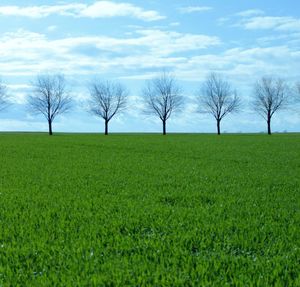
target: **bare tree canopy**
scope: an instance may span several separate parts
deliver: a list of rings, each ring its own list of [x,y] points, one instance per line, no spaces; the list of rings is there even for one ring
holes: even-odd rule
[[[105,125],[105,135],[109,134],[108,133],[108,124],[113,117],[117,114],[123,112],[126,108],[128,93],[127,89],[119,83],[115,82],[95,80],[95,81],[91,83],[89,88],[91,97],[89,102],[90,110],[93,114],[100,117],[104,119]]]
[[[66,88],[66,83],[65,79],[63,75],[38,75],[35,80],[32,84],[33,88],[32,95],[29,96],[28,101],[29,108],[33,113],[42,114],[47,119],[49,130],[49,135],[52,135],[52,124],[54,120],[57,116],[66,112],[70,110],[72,102],[71,98]]]
[[[263,117],[267,122],[268,134],[271,134],[271,120],[274,114],[278,111],[286,107],[288,100],[289,89],[287,85],[283,80],[279,78],[267,77],[262,77],[255,85],[254,90],[254,94],[253,109]]]
[[[237,92],[231,87],[230,83],[223,79],[222,76],[215,73],[210,73],[207,77],[206,81],[202,85],[202,89],[198,93],[198,111],[201,113],[208,113],[212,115],[216,119],[217,125],[217,132],[220,136],[220,124],[222,119],[227,115],[231,113],[238,112],[240,108],[240,99],[237,95]]]
[[[6,88],[4,84],[2,82],[0,78],[0,111],[4,110],[8,105],[8,100]]]
[[[167,73],[163,73],[158,77],[153,79],[147,82],[146,86],[143,90],[143,94],[145,101],[146,107],[144,112],[147,114],[152,115],[159,117],[162,122],[163,126],[163,135],[167,134],[166,133],[166,125],[167,121],[173,113],[178,111],[182,108],[183,104],[183,98],[181,94],[181,89],[178,84],[176,79],[171,75]]]

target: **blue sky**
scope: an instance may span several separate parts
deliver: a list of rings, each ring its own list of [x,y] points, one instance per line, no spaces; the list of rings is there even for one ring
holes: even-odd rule
[[[141,92],[145,80],[150,79],[165,69],[175,74],[183,88],[186,105],[183,113],[173,116],[168,123],[168,130],[174,132],[215,132],[215,121],[208,115],[196,114],[195,93],[207,74],[213,71],[223,74],[238,91],[244,103],[244,112],[225,118],[222,124],[222,132],[259,132],[267,130],[265,122],[248,107],[251,101],[253,84],[263,75],[280,76],[292,84],[300,80],[300,2],[295,0],[275,1],[238,1],[234,0],[220,1],[172,0],[86,1],[75,0],[69,1],[0,1],[0,76],[7,85],[13,103],[8,110],[0,114],[0,131],[47,131],[47,124],[43,118],[31,114],[26,107],[26,98],[31,92],[30,82],[40,73],[65,73],[75,104],[73,111],[56,119],[54,123],[54,131],[79,132],[103,132],[103,121],[87,112],[88,84],[95,77],[118,80],[125,84],[130,91],[129,106],[127,112],[113,119],[110,125],[111,132],[161,132],[161,124],[158,119],[143,115],[143,103]],[[274,131],[300,131],[300,113],[293,109],[274,115],[272,127]]]

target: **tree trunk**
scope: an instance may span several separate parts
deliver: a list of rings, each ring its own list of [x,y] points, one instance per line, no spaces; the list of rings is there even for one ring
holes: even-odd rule
[[[105,135],[108,135],[108,122],[110,121],[106,120],[105,121]]]
[[[271,135],[271,118],[268,118],[267,123],[268,130],[268,134]]]
[[[220,131],[220,120],[217,120],[217,134],[220,135],[221,134]]]
[[[52,121],[50,120],[48,120],[49,134],[49,135],[53,135],[52,128]]]
[[[166,135],[166,120],[163,120],[163,135]]]

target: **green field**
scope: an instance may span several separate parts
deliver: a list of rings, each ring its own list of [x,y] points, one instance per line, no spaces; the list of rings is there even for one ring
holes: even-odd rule
[[[264,135],[143,135],[127,135],[57,134],[52,137],[45,134],[3,134],[0,140],[0,286],[300,286],[300,134]]]

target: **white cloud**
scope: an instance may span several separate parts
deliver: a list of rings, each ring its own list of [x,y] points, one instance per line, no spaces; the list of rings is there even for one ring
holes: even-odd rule
[[[242,18],[236,23],[232,26],[241,27],[247,30],[272,30],[284,32],[296,32],[300,31],[300,19],[295,17],[287,16],[261,16],[265,13],[260,10],[246,10],[234,15]]]
[[[221,24],[227,23],[231,25],[231,27],[238,27],[242,28],[246,30],[271,30],[281,32],[300,32],[300,18],[289,16],[271,16],[265,15],[265,11],[257,9],[250,9],[231,15],[227,17],[219,18],[218,21]]]
[[[174,27],[180,26],[180,22],[173,22],[169,24],[169,26]]]
[[[183,7],[179,8],[179,10],[180,12],[185,14],[186,13],[203,12],[212,10],[214,8],[207,6],[189,6],[187,7]]]
[[[6,85],[8,89],[14,90],[18,90],[22,89],[21,90],[25,89],[29,89],[32,87],[28,84],[8,84]]]
[[[47,31],[52,32],[56,30],[57,30],[58,27],[56,25],[52,25],[47,27]]]
[[[110,1],[98,1],[91,5],[86,7],[79,12],[79,17],[102,18],[120,16],[129,16],[143,20],[149,21],[153,21],[163,19],[166,17],[160,15],[158,12],[151,10],[145,10],[132,4],[128,3],[118,3]]]
[[[56,14],[61,15],[66,15],[73,16],[79,14],[81,10],[85,9],[88,6],[84,4],[64,4],[66,5],[61,5],[45,6],[47,5],[39,6],[0,6],[0,15],[7,16],[20,16],[32,18],[41,18]]]
[[[15,92],[11,93],[10,100],[11,103],[16,104],[26,104],[27,98],[27,94],[23,92],[17,92],[13,91]]]
[[[233,80],[235,85],[244,89],[253,84],[254,81],[266,74],[273,74],[290,78],[299,74],[298,64],[300,60],[300,54],[286,46],[273,46],[275,47],[257,48],[243,48],[241,47],[227,50],[219,54],[206,54],[192,57],[188,59],[183,63],[178,63],[177,67],[177,74],[179,78],[192,81],[200,81],[205,78],[206,74],[212,71],[215,71],[226,75]]]
[[[0,37],[0,53],[2,57],[0,64],[0,74],[11,75],[19,74],[26,75],[43,71],[49,71],[54,72],[63,71],[66,73],[83,72],[90,73],[95,70],[105,70],[112,66],[128,68],[136,66],[143,67],[152,67],[164,65],[173,65],[182,60],[181,57],[171,56],[172,54],[194,50],[202,49],[220,44],[220,40],[216,37],[212,37],[204,35],[190,34],[184,34],[172,31],[150,30],[139,30],[135,32],[135,36],[120,38],[116,38],[104,36],[94,36],[72,37],[54,40],[50,40],[45,35],[22,30],[20,30],[15,33],[7,33]],[[84,52],[85,48],[99,51],[98,55],[92,55],[88,52]],[[101,51],[106,51],[106,56],[102,55]]]
[[[42,72],[51,71],[51,73],[62,72],[68,75],[88,75],[113,73],[117,78],[142,80],[153,76],[156,71],[166,68],[174,71],[180,79],[191,81],[198,81],[204,78],[209,71],[217,71],[232,77],[238,86],[249,84],[249,79],[267,74],[289,75],[289,77],[299,76],[299,69],[300,53],[297,49],[284,45],[252,48],[238,47],[214,54],[203,49],[220,44],[220,40],[215,37],[193,34],[185,34],[172,31],[150,30],[138,30],[128,37],[120,38],[101,36],[72,37],[54,40],[48,38],[44,35],[22,30],[15,33],[7,33],[0,38],[0,53],[2,57],[0,64],[0,74],[7,76],[20,76],[24,75],[31,76]],[[81,48],[93,48],[100,52],[97,54],[81,51]],[[184,53],[193,50],[197,51],[197,55],[189,55]]]
[[[245,20],[240,23],[240,25],[244,28],[249,30],[260,29],[272,29],[280,31],[300,31],[300,19],[298,19],[291,17],[275,17],[265,16],[263,17],[253,17]]]
[[[21,105],[26,103],[26,100],[28,92],[31,90],[32,86],[28,84],[24,83],[25,84],[7,84],[8,93],[9,97],[9,102],[13,103],[14,104],[21,104]]]
[[[263,13],[265,12],[259,9],[250,9],[248,10],[242,11],[238,13],[234,14],[237,16],[244,17],[249,17],[254,16],[261,15],[265,14]]]
[[[244,20],[243,18],[246,18],[251,17],[264,15],[266,13],[262,10],[258,9],[248,9],[228,16],[217,19],[217,23],[220,25],[223,25],[232,21],[232,19],[241,18]],[[240,26],[240,24],[236,24],[232,26]]]
[[[148,80],[153,78],[159,75],[157,74],[159,73],[151,72],[150,73],[136,74],[137,75],[123,76],[119,77],[119,79],[124,80]],[[164,66],[166,66],[165,64]]]
[[[122,16],[126,16],[135,18],[146,21],[154,21],[166,18],[161,15],[156,11],[152,10],[145,10],[142,8],[129,3],[116,2],[110,1],[97,1],[90,5],[79,3],[57,5],[49,6],[45,5],[41,6],[0,6],[0,15],[7,16],[20,16],[32,18],[41,18],[46,17],[52,15],[57,15],[77,17],[100,18],[105,18]]]
[[[140,44],[147,46],[156,54],[161,54],[165,55],[187,51],[203,49],[207,48],[211,46],[216,46],[221,44],[221,40],[217,37],[198,34],[184,34],[172,31],[150,30],[141,30],[137,32],[143,36],[140,39]]]

